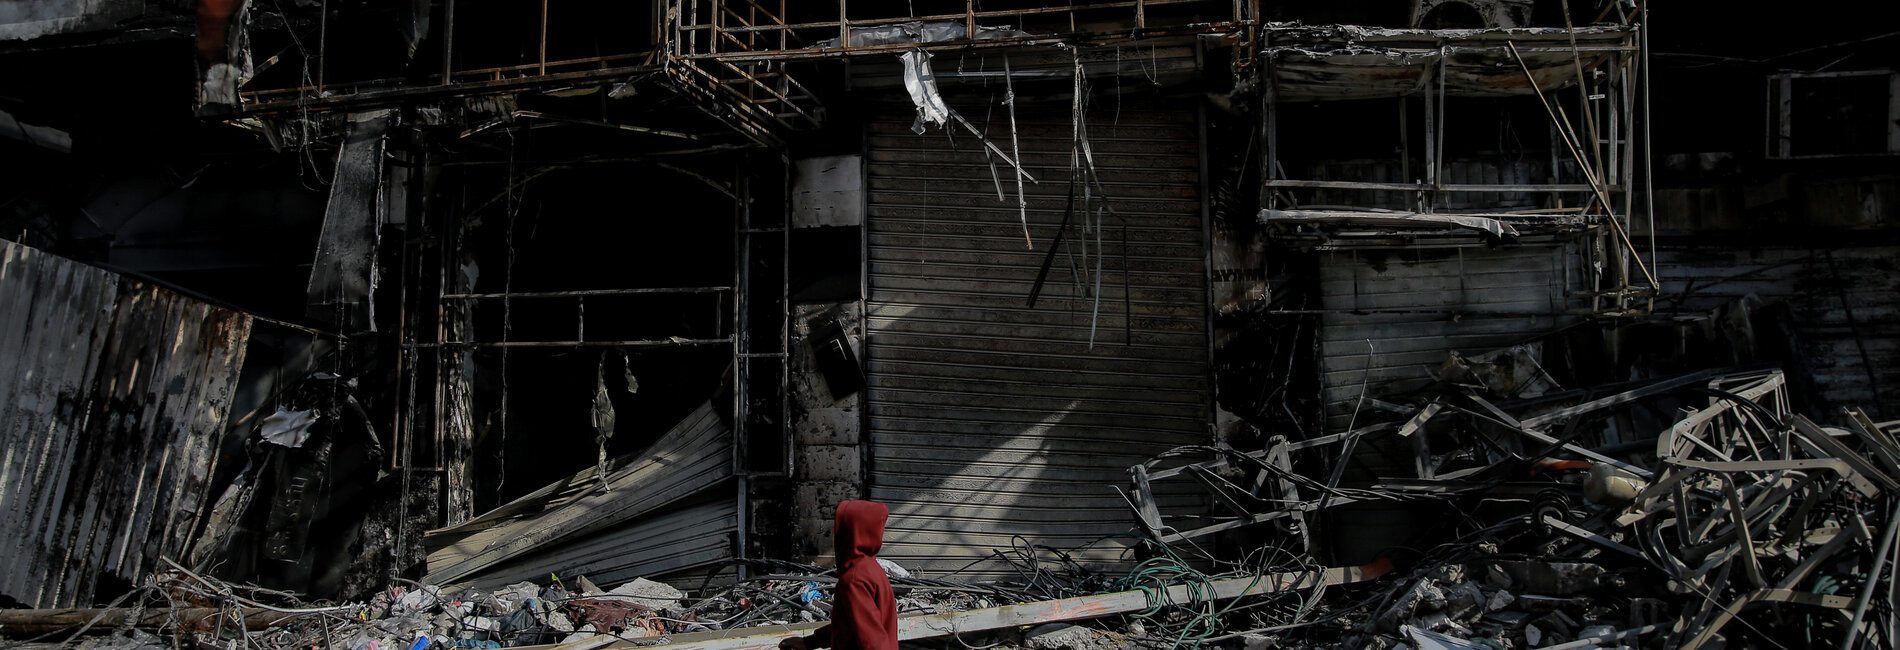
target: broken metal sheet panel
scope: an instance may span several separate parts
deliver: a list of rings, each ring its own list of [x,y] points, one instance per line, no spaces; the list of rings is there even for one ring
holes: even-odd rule
[[[350,115],[343,146],[340,150],[307,291],[307,314],[348,329],[367,330],[373,325],[372,296],[376,283],[376,261],[383,202],[385,136],[394,119],[393,111],[382,110]]]
[[[660,559],[641,555],[648,552],[627,546],[621,553],[596,553],[585,539],[603,530],[618,530],[617,536],[660,535],[656,548],[683,541],[679,536],[667,534],[650,515],[724,484],[732,477],[732,437],[730,429],[708,401],[641,453],[617,460],[607,472],[604,488],[593,467],[463,524],[429,533],[428,583],[437,584],[463,584],[474,580],[511,582],[534,577],[515,570],[541,560],[518,560],[557,555],[557,549],[573,547],[590,562],[638,565]],[[704,554],[703,544],[686,543],[686,553]]]
[[[1327,224],[1442,229],[1450,228],[1471,230],[1486,234],[1493,238],[1516,237],[1519,231],[1505,220],[1511,215],[1401,213],[1263,209],[1258,217],[1262,223]]]
[[[738,525],[737,501],[730,498],[717,499],[669,511],[647,514],[608,530],[572,540],[549,544],[455,584],[480,589],[491,589],[523,580],[545,579],[550,573],[565,576],[583,575],[599,584],[614,584],[640,577],[652,577],[732,559],[732,539]]]
[[[0,41],[28,40],[50,35],[75,34],[113,29],[125,20],[139,17],[143,14],[146,3],[141,0],[10,0],[0,3]]]
[[[61,153],[70,153],[72,148],[72,139],[70,134],[58,129],[21,122],[9,112],[0,109],[0,135]]]
[[[1025,303],[1067,205],[1072,126],[1068,104],[1017,107],[1017,138],[1026,170],[1041,183],[1024,185],[1033,250],[1027,248],[1013,191],[1004,202],[974,137],[910,133],[911,106],[890,107],[871,127],[868,157],[867,409],[872,452],[871,498],[890,504],[892,515],[882,556],[914,570],[954,572],[1021,537],[1059,548],[1082,546],[1127,529],[1127,505],[1109,486],[1125,482],[1125,468],[1167,448],[1206,442],[1209,428],[1205,272],[1193,111],[1183,104],[1097,98],[1089,114],[1094,158],[1111,207],[1127,221],[1126,268],[1122,252],[1122,220],[1104,217],[1100,310],[1077,289],[1085,276],[1094,287],[1095,243],[1091,234],[1089,270],[1072,274],[1066,253],[1060,254],[1034,309]],[[1204,507],[1206,498],[1196,486],[1182,484],[1155,496],[1163,512],[1183,512]],[[1077,555],[1083,563],[1126,568],[1122,543],[1100,542]],[[974,580],[1014,575],[1008,565],[981,563],[957,574]],[[1007,139],[1007,120],[990,120],[989,137]],[[1080,256],[1073,224],[1064,245]],[[955,107],[969,116],[988,109],[971,104]]]
[[[1320,261],[1321,325],[1321,366],[1329,431],[1345,429],[1362,390],[1369,396],[1396,394],[1430,384],[1432,372],[1447,360],[1451,352],[1476,353],[1510,346],[1577,320],[1570,312],[1583,306],[1565,295],[1581,275],[1574,246],[1549,245],[1480,249],[1337,251],[1323,253]]]
[[[1458,96],[1495,97],[1533,94],[1533,86],[1519,66],[1519,56],[1535,81],[1535,90],[1546,92],[1574,84],[1579,53],[1585,70],[1599,64],[1627,44],[1632,29],[1616,27],[1585,27],[1574,31],[1578,52],[1570,50],[1572,35],[1563,29],[1541,28],[1474,30],[1396,30],[1333,25],[1312,27],[1268,28],[1265,40],[1273,45],[1264,51],[1270,59],[1276,97],[1283,101],[1380,98],[1436,93],[1442,82],[1445,92]],[[1515,44],[1519,54],[1513,55],[1507,44]]]
[[[795,161],[792,197],[792,221],[794,227],[835,226],[862,226],[864,210],[864,178],[862,157],[856,155],[803,158]]]
[[[0,539],[0,595],[39,608],[90,604],[101,579],[135,584],[147,578],[162,556],[181,557],[206,502],[217,448],[224,432],[251,325],[250,317],[14,243],[0,241],[0,396]]]

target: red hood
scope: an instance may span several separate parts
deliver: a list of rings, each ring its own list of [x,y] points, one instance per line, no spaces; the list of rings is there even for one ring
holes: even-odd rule
[[[860,558],[876,556],[881,549],[884,529],[888,516],[888,508],[882,503],[853,500],[841,502],[837,507],[834,535],[837,564],[841,569],[847,567]]]

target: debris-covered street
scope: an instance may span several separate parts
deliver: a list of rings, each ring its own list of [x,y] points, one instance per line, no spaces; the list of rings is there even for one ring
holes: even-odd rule
[[[0,3],[0,492],[0,650],[448,650],[457,648],[887,650],[1900,648],[1900,83],[1891,22],[1851,6],[1762,14],[1704,0],[1408,0],[1386,3],[1238,0],[643,1],[15,0]]]

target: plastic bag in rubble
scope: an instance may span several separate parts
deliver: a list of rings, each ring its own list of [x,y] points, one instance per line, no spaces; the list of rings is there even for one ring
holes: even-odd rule
[[[809,604],[816,600],[823,598],[823,593],[819,590],[820,586],[818,582],[807,582],[797,596],[798,601],[803,604]]]
[[[502,587],[494,591],[491,595],[495,600],[499,612],[511,612],[528,606],[539,597],[541,589],[530,582],[524,581]]]
[[[397,599],[397,605],[408,611],[414,612],[434,608],[445,603],[440,589],[433,586],[425,586],[419,589],[409,591]]]
[[[522,606],[495,620],[495,627],[492,633],[493,637],[504,641],[504,645],[530,645],[538,642],[541,630],[546,629],[532,611]],[[525,640],[528,637],[534,637],[532,641]]]
[[[897,578],[907,578],[911,577],[910,572],[896,563],[879,557],[878,562],[888,577]]]

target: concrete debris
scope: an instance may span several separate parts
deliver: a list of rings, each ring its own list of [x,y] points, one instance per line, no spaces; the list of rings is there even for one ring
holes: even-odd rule
[[[641,578],[634,579],[609,591],[603,598],[612,599],[623,599],[653,609],[676,607],[686,595],[670,585]]]
[[[1127,641],[1121,635],[1082,626],[1056,623],[1039,626],[1024,634],[1024,646],[1033,650],[1117,650]]]

